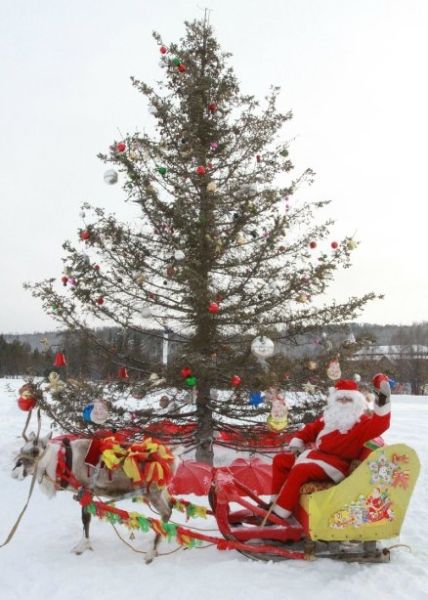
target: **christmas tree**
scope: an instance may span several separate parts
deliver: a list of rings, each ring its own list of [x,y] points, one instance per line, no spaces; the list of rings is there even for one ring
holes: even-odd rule
[[[279,90],[274,87],[262,105],[253,96],[241,94],[236,77],[207,20],[186,23],[186,34],[179,44],[167,44],[155,33],[164,78],[156,89],[132,77],[133,86],[145,97],[156,123],[155,133],[135,132],[112,144],[109,153],[99,155],[109,165],[104,177],[109,185],[121,181],[128,201],[141,207],[141,222],[136,229],[101,209],[84,205],[85,226],[79,231],[79,245],[66,241],[62,289],[53,278],[32,286],[33,294],[43,300],[44,307],[69,331],[84,340],[90,352],[101,356],[117,379],[114,383],[69,380],[44,401],[43,407],[66,428],[74,431],[92,427],[82,419],[82,407],[103,395],[110,412],[109,424],[119,427],[152,423],[158,411],[143,404],[146,393],[166,389],[177,397],[168,418],[195,424],[185,441],[195,444],[197,459],[212,463],[212,444],[216,430],[233,421],[251,429],[250,417],[270,409],[260,403],[261,392],[273,388],[295,388],[311,375],[314,389],[322,387],[324,377],[313,372],[336,356],[337,348],[324,344],[320,333],[329,325],[349,322],[374,294],[351,298],[343,303],[314,303],[314,298],[323,295],[337,268],[349,266],[351,252],[357,245],[351,237],[336,241],[330,237],[331,220],[316,221],[314,214],[329,203],[293,201],[302,184],[310,184],[314,175],[310,168],[295,177],[283,128],[292,115],[279,112],[276,107]],[[321,339],[319,358],[298,368],[278,348],[290,348],[309,335]],[[149,334],[155,338],[174,340],[170,360],[151,364],[140,350],[142,336]],[[129,414],[116,399],[130,392],[144,407]],[[94,325],[116,325],[119,338],[113,341]],[[155,323],[161,324],[161,331],[152,330]]]

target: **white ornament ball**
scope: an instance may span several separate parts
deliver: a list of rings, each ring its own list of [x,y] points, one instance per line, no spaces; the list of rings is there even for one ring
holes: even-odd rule
[[[118,172],[113,169],[108,169],[104,174],[104,180],[106,183],[111,185],[117,183],[118,179]]]
[[[355,380],[358,384],[361,380],[361,375],[357,373],[353,375],[354,382]]]
[[[264,336],[257,336],[252,342],[251,346],[251,350],[254,355],[259,358],[268,358],[274,355],[274,343],[271,339]]]
[[[176,250],[174,253],[174,259],[178,261],[183,260],[185,257],[185,253],[181,250]]]
[[[96,400],[94,403],[94,406],[91,412],[90,417],[91,421],[96,424],[101,425],[106,422],[109,417],[109,413],[107,408],[104,402],[100,400]]]
[[[207,191],[210,193],[215,193],[217,190],[217,184],[214,182],[209,182],[207,186]]]
[[[142,308],[141,315],[144,318],[149,318],[152,316],[152,312],[150,308],[145,306],[145,307]]]

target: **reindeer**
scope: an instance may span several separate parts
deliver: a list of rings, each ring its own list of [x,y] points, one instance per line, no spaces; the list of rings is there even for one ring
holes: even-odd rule
[[[104,496],[112,499],[127,495],[144,496],[146,500],[159,514],[163,521],[168,521],[172,511],[169,495],[164,488],[160,488],[153,484],[136,489],[132,482],[120,468],[113,471],[104,468],[87,466],[85,459],[92,440],[83,438],[73,439],[51,440],[52,433],[40,438],[33,433],[26,437],[24,432],[25,445],[20,449],[11,477],[22,480],[29,476],[36,476],[42,491],[50,498],[54,497],[59,490],[77,491],[70,484],[70,478],[64,477],[58,481],[57,470],[59,453],[65,451],[65,458],[68,468],[81,486],[97,496]],[[79,543],[73,547],[72,551],[80,556],[85,550],[93,550],[89,534],[91,515],[82,508],[83,537]],[[145,563],[150,563],[157,554],[157,547],[160,540],[160,534],[156,533],[152,547],[146,554]]]

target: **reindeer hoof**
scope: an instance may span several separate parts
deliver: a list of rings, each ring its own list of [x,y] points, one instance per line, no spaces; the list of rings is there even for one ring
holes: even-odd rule
[[[153,561],[156,556],[158,556],[158,552],[156,550],[152,550],[147,553],[144,562],[145,560],[145,564],[149,564]]]
[[[82,539],[74,548],[73,546],[72,552],[77,555],[80,555],[87,550],[89,550],[93,551],[90,540],[86,539]]]

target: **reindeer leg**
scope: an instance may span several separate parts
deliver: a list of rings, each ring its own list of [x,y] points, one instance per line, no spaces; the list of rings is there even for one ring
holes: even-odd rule
[[[171,516],[172,511],[172,507],[171,503],[168,498],[166,498],[163,491],[159,491],[158,493],[153,493],[150,498],[150,501],[160,514],[161,518],[163,522],[168,522]],[[147,553],[145,559],[145,564],[150,564],[153,560],[158,554],[157,548],[161,538],[161,534],[155,534],[155,536],[152,547]]]
[[[89,535],[89,529],[91,518],[91,514],[86,511],[83,506],[81,515],[83,526],[83,530],[84,534],[81,540],[72,550],[76,555],[80,555],[86,550],[93,550],[90,540]]]

